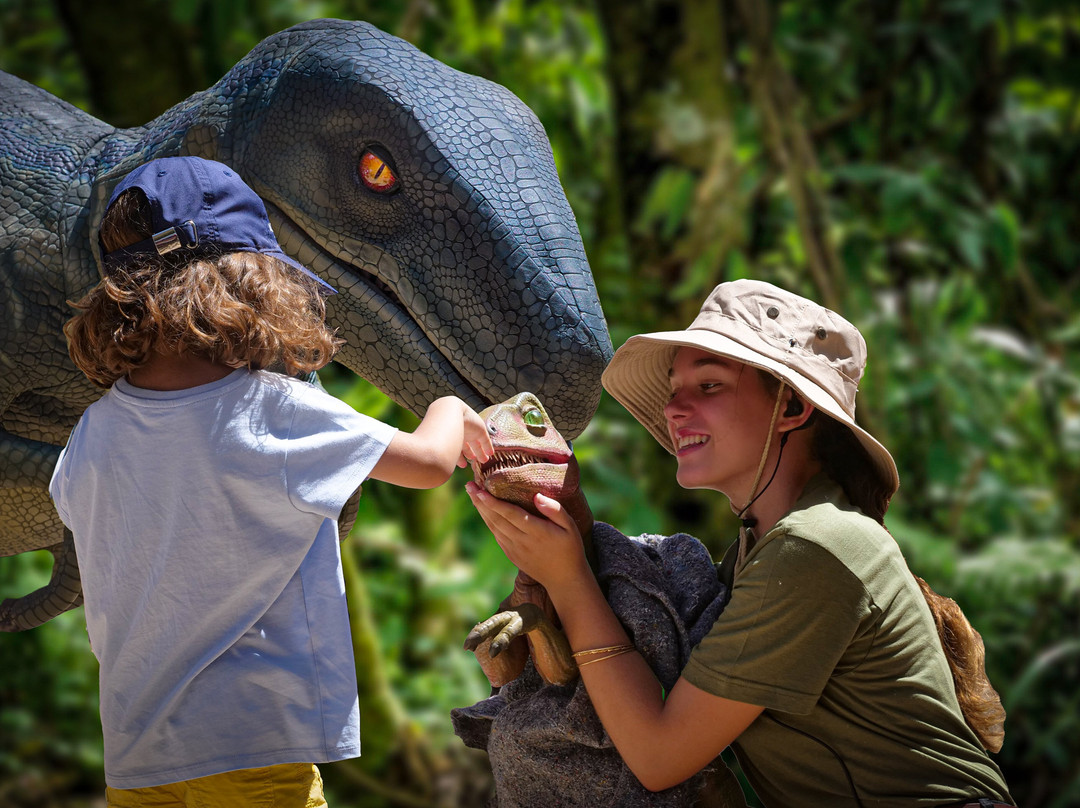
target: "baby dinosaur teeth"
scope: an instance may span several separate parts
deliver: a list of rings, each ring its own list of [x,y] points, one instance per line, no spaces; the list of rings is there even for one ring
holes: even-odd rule
[[[530,464],[536,461],[530,456],[522,453],[514,452],[507,453],[497,453],[495,457],[485,465],[483,471],[489,473],[506,469]]]

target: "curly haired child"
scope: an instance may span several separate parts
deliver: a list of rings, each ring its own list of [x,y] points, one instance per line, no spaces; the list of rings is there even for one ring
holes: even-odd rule
[[[99,664],[108,806],[325,806],[317,764],[357,756],[360,751],[357,688],[336,521],[344,505],[366,477],[417,489],[441,486],[466,459],[491,457],[491,444],[482,421],[462,400],[451,396],[434,401],[414,433],[403,432],[363,415],[295,375],[325,366],[341,343],[325,324],[323,294],[334,290],[280,250],[259,197],[227,166],[192,156],[153,160],[130,173],[113,192],[99,235],[105,277],[81,302],[65,329],[73,360],[88,377],[109,391],[80,418],[54,471],[50,489],[60,515],[73,534],[81,569],[88,633]]]

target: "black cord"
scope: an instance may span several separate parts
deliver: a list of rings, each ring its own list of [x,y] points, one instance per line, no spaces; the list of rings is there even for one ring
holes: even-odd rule
[[[767,482],[753,498],[737,515],[737,517],[745,528],[750,529],[756,526],[757,522],[756,517],[751,516],[743,519],[743,514],[747,512],[754,503],[764,494],[775,478],[782,458],[784,448],[787,442],[790,432],[786,432],[782,434],[780,441],[780,450],[772,474]]]
[[[860,798],[850,771],[840,754],[827,743],[809,733],[794,727],[781,721],[771,714],[765,713],[766,717],[783,727],[789,730],[799,734],[810,740],[815,742],[832,754],[841,768],[846,779],[855,803],[860,808],[864,808]]]
[[[744,527],[750,529],[756,526],[758,520],[752,516],[745,519],[741,518],[762,495],[773,481],[778,471],[784,448],[791,434],[795,432],[809,428],[816,419],[818,410],[814,409],[809,418],[797,427],[783,433],[780,439],[780,449],[774,469],[767,483],[737,515]]]

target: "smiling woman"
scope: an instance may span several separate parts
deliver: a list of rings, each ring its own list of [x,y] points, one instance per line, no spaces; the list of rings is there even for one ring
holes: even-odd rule
[[[680,349],[673,360],[669,374],[672,394],[664,409],[671,441],[679,461],[677,479],[683,488],[708,488],[723,492],[731,491],[734,499],[749,502],[750,496],[739,493],[739,488],[748,486],[760,467],[758,460],[764,440],[768,436],[774,403],[784,398],[790,403],[793,395],[791,389],[768,391],[761,377],[748,366],[703,350],[688,347]],[[800,419],[804,422],[809,415],[807,411]]]
[[[580,672],[596,711],[627,765],[649,790],[667,789],[693,776],[731,744],[752,786],[766,804],[813,806],[1008,805],[1012,797],[988,751],[1000,748],[1004,713],[982,670],[982,643],[957,609],[946,635],[967,637],[966,661],[939,638],[940,605],[913,575],[881,519],[899,480],[890,452],[855,422],[855,394],[866,360],[865,343],[856,328],[835,313],[765,282],[739,281],[716,286],[688,330],[634,336],[618,350],[603,378],[605,386],[677,459],[680,485],[717,490],[728,498],[744,526],[720,566],[720,577],[732,587],[730,600],[665,697],[641,654],[603,651],[631,644],[590,574],[573,520],[554,501],[537,497],[536,508],[547,522],[481,494],[473,500],[511,561],[546,587],[576,655],[597,654]],[[829,448],[839,437],[844,454],[860,458],[852,464]],[[970,682],[979,697],[967,700]]]

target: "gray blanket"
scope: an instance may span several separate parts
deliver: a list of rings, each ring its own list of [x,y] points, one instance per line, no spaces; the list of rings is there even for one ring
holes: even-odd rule
[[[567,686],[548,685],[540,678],[530,661],[521,675],[492,696],[472,706],[451,710],[454,730],[467,746],[487,750],[497,790],[490,808],[571,808],[636,808],[640,806],[695,806],[706,772],[664,792],[652,793],[643,788],[621,759],[595,713],[581,679]],[[724,608],[729,592],[718,580],[709,553],[698,540],[688,535],[627,537],[609,525],[597,522],[592,533],[598,561],[597,577],[616,616],[665,689],[673,687],[692,650]]]

